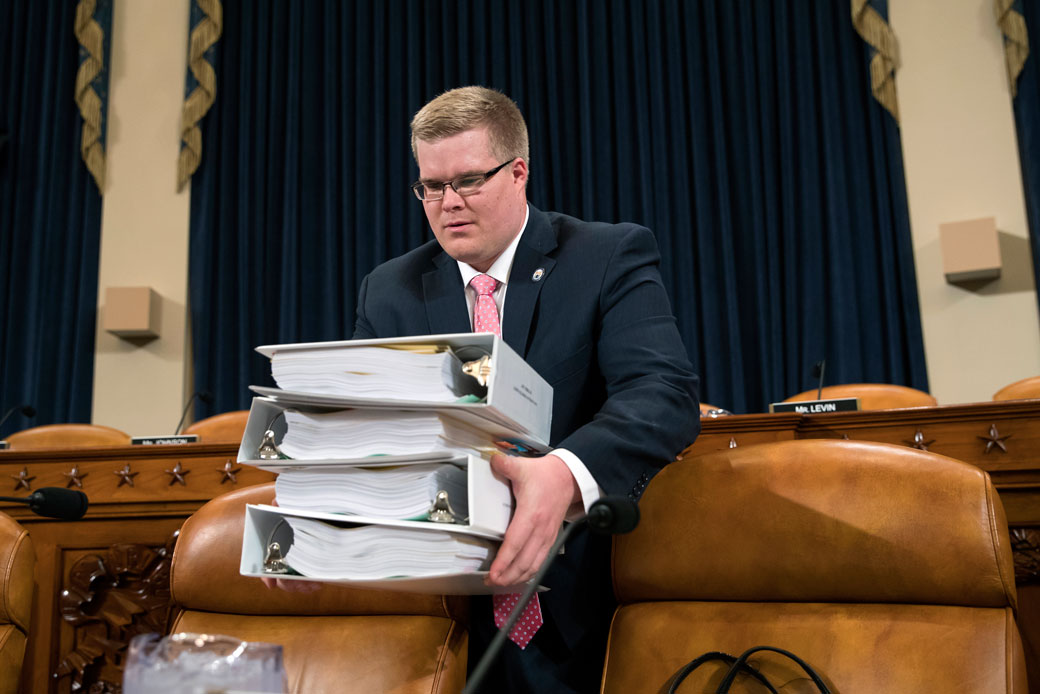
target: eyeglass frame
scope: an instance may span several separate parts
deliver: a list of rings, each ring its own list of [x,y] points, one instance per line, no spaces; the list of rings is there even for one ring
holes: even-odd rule
[[[413,183],[410,187],[417,198],[423,202],[432,202],[442,200],[444,196],[444,189],[450,186],[459,197],[466,197],[476,193],[492,177],[505,167],[515,161],[516,156],[486,172],[466,174],[446,182],[434,181],[425,182],[420,180]],[[468,193],[463,193],[456,187],[456,183],[467,178],[477,178],[481,179],[476,189]],[[429,184],[440,184],[440,197],[432,198],[424,196],[423,191]]]

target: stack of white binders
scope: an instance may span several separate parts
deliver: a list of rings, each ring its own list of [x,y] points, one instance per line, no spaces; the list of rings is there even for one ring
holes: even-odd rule
[[[275,506],[247,506],[241,568],[243,575],[331,581],[361,586],[451,594],[468,594],[512,590],[487,588],[482,582],[511,517],[512,499],[508,483],[491,473],[490,458],[494,452],[537,454],[547,448],[551,418],[552,388],[499,338],[493,335],[468,333],[388,339],[264,346],[257,349],[270,359],[277,388],[252,387],[256,393],[237,460],[278,473]]]

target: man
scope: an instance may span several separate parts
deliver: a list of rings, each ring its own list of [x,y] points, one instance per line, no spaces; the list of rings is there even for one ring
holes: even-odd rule
[[[532,578],[544,560],[564,520],[578,518],[602,494],[639,496],[654,473],[694,440],[698,431],[697,378],[691,371],[658,271],[659,255],[653,235],[643,227],[586,223],[564,215],[542,212],[527,204],[528,143],[526,126],[517,106],[504,94],[476,86],[447,91],[423,107],[412,120],[412,145],[421,178],[412,186],[424,209],[436,240],[379,266],[363,280],[359,293],[355,339],[487,330],[496,332],[554,388],[551,453],[538,458],[493,457],[492,468],[510,480],[516,501],[515,513],[489,574],[489,585],[514,585]],[[508,643],[484,685],[487,692],[598,692],[608,627],[614,603],[609,570],[610,539],[578,531],[547,575],[540,600],[544,622],[524,649]],[[491,598],[477,597],[470,620],[470,668],[474,666],[495,632]]]

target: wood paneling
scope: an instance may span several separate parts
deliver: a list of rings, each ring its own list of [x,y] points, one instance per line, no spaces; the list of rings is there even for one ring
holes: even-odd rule
[[[186,518],[210,498],[231,490],[272,480],[274,475],[235,463],[238,445],[182,445],[0,452],[0,494],[20,497],[45,486],[81,488],[91,500],[85,519],[69,522],[38,518],[22,505],[0,504],[1,508],[29,529],[37,554],[36,585],[32,626],[22,675],[21,692],[113,691],[120,683],[124,644],[136,633],[165,629],[168,598],[167,556],[175,533]]]
[[[86,518],[69,523],[39,518],[20,505],[0,504],[1,508],[28,528],[37,552],[37,580],[33,619],[21,690],[28,693],[81,691],[107,692],[119,684],[124,644],[135,633],[157,629],[166,616],[159,604],[164,597],[165,563],[173,535],[187,517],[208,500],[226,491],[273,480],[272,474],[235,464],[237,445],[193,444],[178,446],[149,446],[66,450],[0,451],[0,494],[23,496],[43,486],[81,487],[92,502]],[[800,438],[845,438],[916,446],[974,464],[990,473],[1003,501],[1013,533],[1017,579],[1021,585],[1039,585],[1040,527],[1040,399],[898,410],[807,415],[791,414],[741,415],[702,419],[702,434],[683,456],[695,456],[733,446]],[[1022,591],[1019,625],[1028,643],[1040,643],[1040,624],[1036,624],[1035,591]]]

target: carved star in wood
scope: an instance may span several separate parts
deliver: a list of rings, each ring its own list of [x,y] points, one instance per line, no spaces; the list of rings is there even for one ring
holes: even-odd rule
[[[140,473],[138,472],[131,472],[130,464],[127,462],[122,470],[114,471],[114,474],[120,477],[117,488],[127,485],[134,488],[134,477]]]
[[[986,442],[984,454],[988,454],[993,448],[999,448],[1003,453],[1007,453],[1007,449],[1004,442],[1013,435],[1000,436],[995,424],[991,424],[989,431],[989,435],[986,437],[980,436],[976,437]]]
[[[919,450],[928,451],[929,446],[935,443],[935,440],[925,441],[925,437],[923,433],[920,429],[917,429],[914,436],[913,441],[904,441],[905,444]]]
[[[183,468],[182,464],[179,460],[172,470],[165,470],[165,473],[171,475],[171,479],[169,483],[169,487],[177,483],[181,484],[182,486],[186,486],[185,476],[192,471]]]
[[[82,479],[90,473],[80,472],[78,465],[74,465],[70,471],[61,473],[68,478],[66,486],[67,488],[76,487],[83,488]]]
[[[224,484],[227,480],[233,484],[237,484],[236,475],[241,472],[241,468],[234,468],[232,462],[229,458],[225,463],[223,468],[218,468],[217,471],[222,473],[220,484]]]
[[[31,490],[31,482],[37,478],[34,476],[29,476],[26,467],[23,467],[23,470],[18,473],[18,475],[10,475],[10,477],[16,481],[14,489],[16,491],[21,490],[19,489]]]

